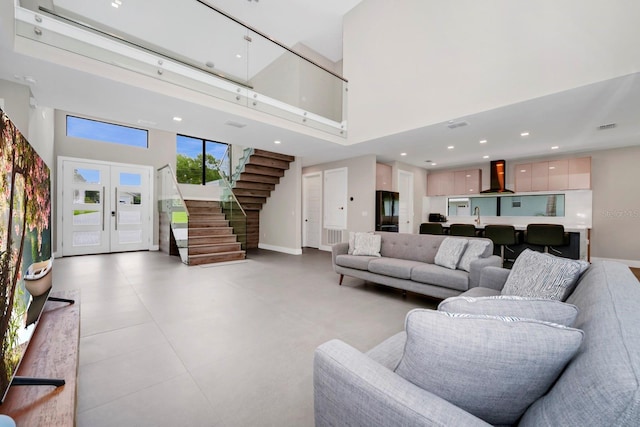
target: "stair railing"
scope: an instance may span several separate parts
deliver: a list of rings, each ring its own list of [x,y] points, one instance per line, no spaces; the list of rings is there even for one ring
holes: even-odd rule
[[[224,170],[229,170],[229,167],[224,167],[229,157],[229,151],[228,148],[220,162],[216,162],[214,167],[217,171],[220,177],[217,184],[221,187],[220,196],[220,203],[223,213],[225,213],[227,221],[232,228],[234,233],[241,244],[242,249],[246,251],[247,231],[247,218],[246,213],[233,192],[232,186],[228,177]]]
[[[172,254],[172,239],[175,241],[180,257],[183,263],[188,264],[188,225],[189,213],[185,202],[177,182],[176,176],[171,166],[167,164],[157,170],[158,186],[158,208],[160,215],[160,246],[162,250]]]
[[[243,156],[239,161],[233,174],[231,182],[234,183],[239,179],[242,172],[244,172],[245,166],[255,151],[254,148],[249,147],[244,149]]]

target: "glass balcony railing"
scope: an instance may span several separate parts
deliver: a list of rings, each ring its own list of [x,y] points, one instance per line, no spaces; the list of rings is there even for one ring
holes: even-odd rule
[[[183,263],[188,264],[188,225],[189,213],[177,183],[175,176],[170,166],[166,165],[157,171],[158,193],[158,209],[160,216],[160,225],[159,229],[160,241],[160,249],[163,251],[173,255],[176,246]],[[175,247],[171,244],[175,240]]]
[[[319,65],[201,0],[187,0],[179,2],[153,2],[149,0],[126,2],[114,14],[109,2],[71,2],[67,0],[37,0],[33,1],[19,1],[15,11],[17,36],[31,39],[203,93],[337,135],[346,137],[346,123],[347,81],[331,70]]]

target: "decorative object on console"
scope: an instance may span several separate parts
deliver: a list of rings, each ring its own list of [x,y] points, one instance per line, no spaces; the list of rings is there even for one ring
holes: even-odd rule
[[[464,296],[447,298],[439,304],[438,310],[453,313],[462,313],[480,315],[506,316],[533,319],[568,326],[572,326],[578,314],[578,308],[574,305],[554,300],[503,295],[498,296],[480,297],[470,297]]]
[[[504,425],[514,425],[529,406],[547,392],[566,365],[578,350],[583,340],[583,331],[537,320],[449,313],[416,308],[407,314],[405,324],[407,339],[404,354],[395,372],[403,378],[459,407],[491,424]]]
[[[580,276],[589,266],[588,262],[557,257],[550,254],[537,252],[526,248],[517,258],[502,290],[502,295],[510,295],[551,299],[564,301],[572,291]]]

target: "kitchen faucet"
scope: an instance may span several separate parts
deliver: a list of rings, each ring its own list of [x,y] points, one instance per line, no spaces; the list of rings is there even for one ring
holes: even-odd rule
[[[474,209],[474,215],[477,215],[477,219],[476,217],[475,222],[477,225],[480,225],[480,207],[478,206],[477,205]]]

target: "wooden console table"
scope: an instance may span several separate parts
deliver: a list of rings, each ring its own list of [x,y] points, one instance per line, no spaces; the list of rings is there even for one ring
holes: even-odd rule
[[[11,416],[16,422],[17,426],[75,426],[80,319],[80,291],[75,291],[53,292],[49,296],[75,300],[75,304],[51,301],[46,302],[39,322],[18,370],[17,376],[41,378],[60,378],[65,380],[65,385],[56,388],[52,386],[11,386],[5,400],[0,407],[0,413]]]

